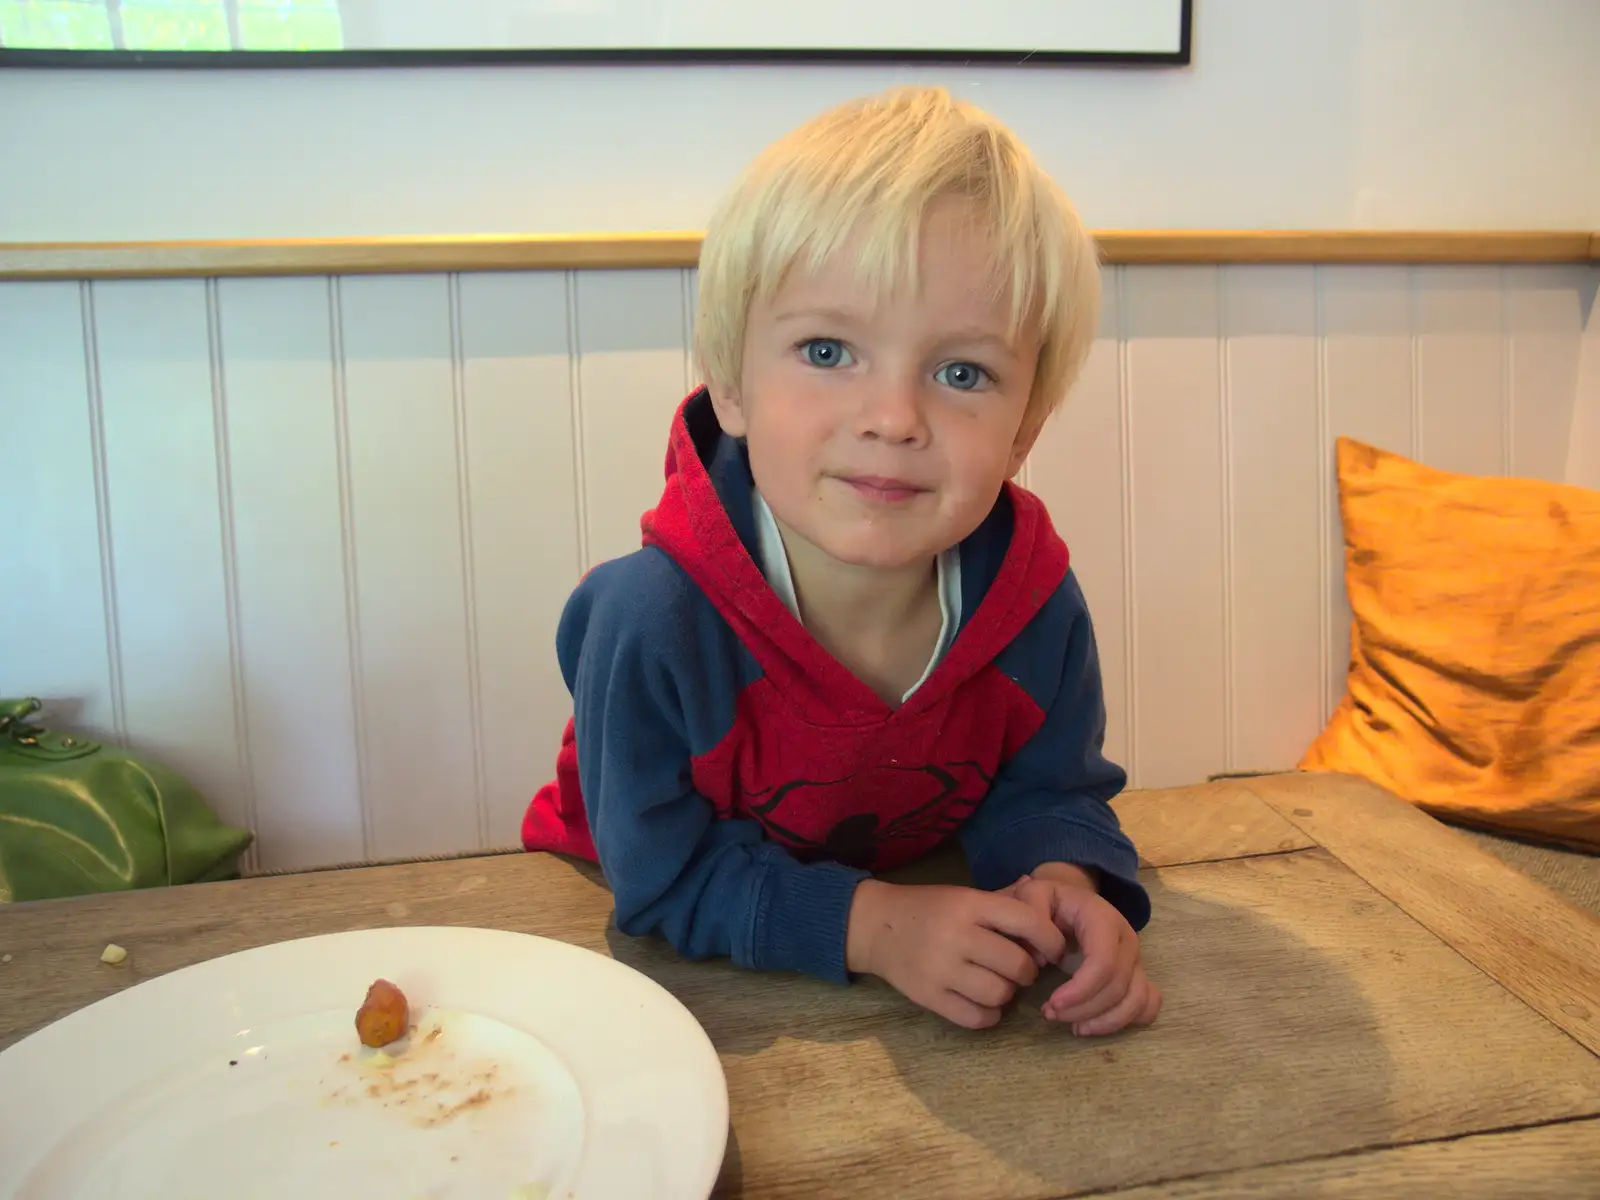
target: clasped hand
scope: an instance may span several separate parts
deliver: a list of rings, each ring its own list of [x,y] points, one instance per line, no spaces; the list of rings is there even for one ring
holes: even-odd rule
[[[1033,984],[1044,967],[1082,956],[1073,975],[1046,1000],[1041,1010],[1047,1019],[1066,1023],[1080,1036],[1102,1035],[1153,1021],[1161,1008],[1161,993],[1145,976],[1137,935],[1118,910],[1096,892],[1081,871],[1069,867],[1050,873],[1047,867],[997,892],[943,885],[905,886],[867,879],[858,887],[850,918],[846,964],[853,973],[876,975],[918,1004],[963,1027],[978,1029],[995,1025],[1018,991]]]

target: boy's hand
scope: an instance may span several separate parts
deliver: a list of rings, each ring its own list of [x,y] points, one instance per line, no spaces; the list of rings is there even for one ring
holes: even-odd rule
[[[975,1029],[993,1026],[1018,989],[1033,984],[1042,963],[1059,961],[1066,951],[1066,938],[1047,913],[1020,898],[966,887],[892,885],[876,880],[864,880],[857,889],[850,913],[846,956],[850,972],[877,975],[914,1002],[959,1025]]]
[[[1070,1023],[1075,1036],[1110,1035],[1128,1026],[1153,1023],[1161,1008],[1162,993],[1147,977],[1141,960],[1138,936],[1118,910],[1096,892],[1092,878],[1080,869],[1066,864],[1045,864],[1030,876],[1026,875],[999,894],[1019,899],[1045,916],[1073,939],[1084,957],[1069,981],[1054,992],[1041,1008],[1046,1019]]]

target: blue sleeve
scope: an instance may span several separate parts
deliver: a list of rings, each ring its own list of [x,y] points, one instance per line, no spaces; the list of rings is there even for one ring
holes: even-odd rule
[[[1041,727],[1000,770],[985,800],[964,827],[961,836],[976,886],[989,890],[1001,889],[1045,862],[1064,862],[1100,871],[1100,892],[1139,931],[1150,921],[1150,898],[1137,876],[1138,857],[1109,803],[1126,786],[1126,772],[1102,755],[1106,716],[1096,645],[1088,610],[1075,576],[1070,571],[1056,593],[1017,639],[998,657],[996,665],[1033,697],[1045,714]]]
[[[737,694],[759,669],[708,600],[667,556],[651,548],[594,569],[568,603],[558,634],[558,655],[573,698],[579,781],[600,864],[614,894],[617,926],[628,935],[661,934],[683,956],[695,959],[727,957],[743,967],[792,971],[847,983],[844,946],[855,887],[868,873],[829,863],[801,864],[749,819],[722,819],[693,785],[691,761],[723,740],[735,719]]]

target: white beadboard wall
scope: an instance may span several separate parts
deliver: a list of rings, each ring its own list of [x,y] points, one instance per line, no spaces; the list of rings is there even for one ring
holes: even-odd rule
[[[548,778],[569,704],[553,655],[553,632],[566,595],[586,566],[637,546],[638,516],[659,494],[667,419],[688,387],[694,272],[653,271],[0,284],[0,695],[41,695],[58,720],[162,758],[194,779],[224,817],[257,830],[254,867],[286,868],[513,845],[526,799]],[[1215,770],[1290,767],[1338,700],[1348,649],[1332,440],[1345,433],[1449,469],[1561,479],[1567,464],[1582,338],[1600,272],[1588,267],[1196,267],[1109,268],[1102,332],[1081,384],[1043,437],[1025,473],[1067,536],[1099,631],[1110,716],[1110,750],[1141,787],[1194,781]]]

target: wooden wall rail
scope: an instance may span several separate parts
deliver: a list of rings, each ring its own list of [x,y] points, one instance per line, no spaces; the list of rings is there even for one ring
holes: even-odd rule
[[[532,235],[417,236],[361,238],[107,242],[0,243],[0,280],[412,273],[416,272],[689,267],[696,263],[702,235],[695,231]],[[1600,261],[1600,231],[1106,231],[1095,233],[1107,264],[1235,263],[1536,263]]]

